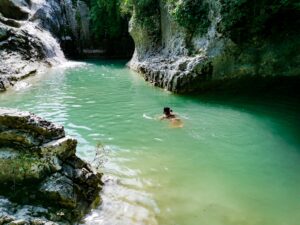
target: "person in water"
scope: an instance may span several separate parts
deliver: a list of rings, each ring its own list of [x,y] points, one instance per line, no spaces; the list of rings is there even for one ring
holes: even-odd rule
[[[162,121],[164,119],[169,119],[176,118],[176,115],[171,112],[173,112],[171,108],[167,107],[164,107],[163,114],[165,114],[161,117]]]
[[[164,115],[160,117],[161,120],[165,120],[166,119],[170,121],[170,123],[171,127],[176,128],[184,127],[183,126],[183,121],[182,123],[181,119],[177,118],[177,117],[174,113],[173,115],[173,111],[172,109],[168,107],[164,107],[163,113]]]

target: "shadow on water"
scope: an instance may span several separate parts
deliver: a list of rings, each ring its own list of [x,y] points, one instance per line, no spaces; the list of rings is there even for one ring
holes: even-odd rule
[[[192,99],[196,102],[210,104],[216,106],[218,105],[225,106],[242,111],[250,113],[259,117],[265,121],[268,121],[284,130],[282,137],[285,138],[298,146],[300,145],[300,122],[299,118],[300,114],[300,89],[298,88],[300,85],[300,78],[285,78],[281,79],[274,79],[270,82],[263,81],[260,85],[254,88],[251,83],[242,83],[241,87],[236,88],[237,83],[211,92],[209,91],[202,94],[178,96],[184,99]]]

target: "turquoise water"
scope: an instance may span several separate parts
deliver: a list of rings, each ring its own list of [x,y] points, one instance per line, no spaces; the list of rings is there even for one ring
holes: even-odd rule
[[[122,62],[99,61],[101,62],[70,63],[20,83],[14,89],[0,95],[0,107],[13,107],[34,112],[43,117],[64,125],[68,134],[78,139],[79,143],[77,154],[94,164],[96,144],[100,143],[104,144],[103,161],[99,169],[104,172],[105,186],[102,195],[103,203],[83,219],[82,224],[103,224],[124,225],[128,224],[195,225],[300,225],[300,148],[298,115],[295,103],[289,102],[240,100],[230,101],[219,98],[197,98],[178,96],[149,85],[137,74],[128,70]],[[157,120],[164,106],[171,106],[184,122],[184,128],[173,129],[167,121]]]

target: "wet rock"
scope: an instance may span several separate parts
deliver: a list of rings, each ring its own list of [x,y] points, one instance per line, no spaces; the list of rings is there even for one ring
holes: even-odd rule
[[[4,137],[0,136],[4,141],[5,137],[10,139],[14,137],[16,139],[15,142],[20,142],[20,145],[26,145],[24,146],[31,145],[39,145],[50,142],[50,141],[59,139],[65,137],[65,133],[63,127],[50,122],[39,117],[31,113],[27,112],[21,112],[17,110],[8,109],[0,108],[0,124],[1,130],[4,134]],[[12,135],[6,135],[7,133]]]
[[[0,168],[1,166],[0,175],[0,179],[3,185],[9,185],[15,182],[21,182],[38,181],[42,179],[46,176],[51,172],[48,160],[40,158],[37,154],[28,154],[18,153],[15,155],[9,156],[0,153]],[[0,152],[3,152],[3,148],[0,148]]]
[[[17,224],[30,224],[34,219],[36,224],[53,224],[49,222],[59,222],[64,224],[77,219],[84,215],[92,204],[99,201],[99,192],[102,187],[101,174],[94,171],[89,164],[79,158],[75,155],[77,142],[75,139],[65,136],[64,128],[41,118],[31,113],[16,111],[18,110],[0,108],[0,181],[1,185],[0,190],[0,195],[4,195],[6,198],[0,198],[0,221],[8,221]],[[17,203],[11,203],[8,199]]]
[[[74,188],[72,180],[63,175],[59,173],[55,173],[44,181],[43,181],[39,190],[43,196],[44,196],[48,197],[46,198],[65,207],[72,208],[76,208],[76,203],[77,197]]]
[[[0,40],[2,40],[6,38],[8,33],[6,29],[5,28],[0,26]]]
[[[8,215],[3,215],[1,216],[0,217],[0,224],[2,225],[3,224],[7,224],[15,220],[15,217]]]
[[[44,155],[58,155],[61,159],[65,159],[74,155],[75,153],[77,142],[76,140],[70,137],[63,137],[65,138],[60,138],[60,139],[49,142],[41,146],[41,151],[40,153]]]
[[[42,1],[38,3],[34,0],[34,4],[29,0],[1,0],[0,3],[0,91],[5,91],[8,87],[13,86],[16,82],[29,76],[33,75],[37,72],[42,71],[46,68],[64,61],[64,56],[56,39],[47,31],[40,28],[37,23],[30,21],[30,18],[34,12],[43,6]]]
[[[26,7],[28,7],[28,2],[24,0],[1,0],[0,2],[0,6],[1,12],[5,17],[20,20],[24,20],[28,18],[29,16],[29,12]]]
[[[34,219],[30,221],[30,224],[33,225],[59,225],[56,223],[48,221],[44,221],[40,219]]]
[[[21,219],[17,220],[15,220],[10,222],[9,224],[12,225],[30,225],[30,223],[28,221]]]
[[[82,48],[87,48],[91,47],[89,21],[89,8],[85,1],[59,0],[36,1],[26,0],[0,0],[0,92],[5,91],[10,87],[20,80],[43,71],[49,67],[59,64],[65,61],[64,54],[61,47],[67,55],[77,56],[82,52]]]

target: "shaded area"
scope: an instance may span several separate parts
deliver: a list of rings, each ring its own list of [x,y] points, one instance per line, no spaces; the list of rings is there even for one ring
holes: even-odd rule
[[[233,95],[253,97],[266,97],[300,99],[300,92],[299,88],[300,82],[300,77],[294,76],[272,76],[263,77],[257,76],[248,77],[226,78],[220,80],[210,80],[209,78],[203,79],[199,83],[190,84],[196,86],[190,88],[199,90],[190,94],[191,95],[205,95],[209,94],[218,96],[219,95]]]
[[[184,98],[192,99],[200,103],[206,103],[218,105],[226,105],[235,109],[250,112],[250,113],[270,120],[270,112],[272,112],[272,120],[276,120],[278,124],[282,124],[282,129],[287,129],[283,133],[282,138],[288,139],[292,143],[298,146],[300,145],[300,122],[298,118],[300,115],[300,77],[286,77],[282,76],[276,77],[263,77],[256,76],[252,77],[246,77],[231,79],[227,79],[216,81],[203,82],[203,84],[199,86],[199,92],[178,96]]]
[[[76,43],[69,42],[64,40],[62,45],[65,50],[66,55],[70,58],[81,59],[99,58],[102,59],[129,59],[132,57],[134,49],[134,43],[128,32],[129,16],[121,13],[121,2],[118,0],[105,1],[107,0],[84,0],[88,7],[88,13],[83,15],[79,13],[76,14],[76,19],[80,25],[81,21],[89,24],[82,24],[82,26],[89,26],[89,28],[81,27],[78,31],[78,37],[80,41]],[[82,35],[80,31],[88,28],[89,36],[88,40],[86,39],[80,40]],[[73,50],[77,48],[77,52]],[[78,46],[71,46],[75,44]],[[81,2],[76,0],[75,2]]]

